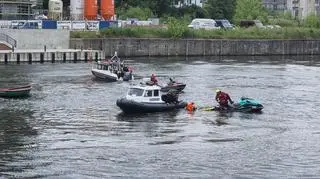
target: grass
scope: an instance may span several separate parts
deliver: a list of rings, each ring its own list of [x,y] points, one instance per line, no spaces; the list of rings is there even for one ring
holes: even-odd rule
[[[99,31],[100,32],[86,31],[75,31],[71,32],[71,38],[119,38],[123,37],[132,38],[173,38],[177,39],[182,38],[210,39],[320,39],[320,29],[316,28],[296,27],[288,27],[276,29],[269,29],[247,28],[238,28],[231,30],[194,30],[186,28],[179,28],[179,36],[175,35],[173,37],[172,33],[176,29],[153,27],[129,27],[125,28],[111,28]]]

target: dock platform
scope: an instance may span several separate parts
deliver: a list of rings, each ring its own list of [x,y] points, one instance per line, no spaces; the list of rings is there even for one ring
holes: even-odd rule
[[[90,61],[96,61],[100,60],[105,57],[103,51],[97,50],[92,50],[70,49],[50,49],[46,50],[40,49],[25,49],[21,50],[15,49],[17,50],[0,50],[0,63],[5,63],[3,64],[12,63],[33,63],[33,62],[37,63],[52,62],[50,63],[61,62],[65,62]]]

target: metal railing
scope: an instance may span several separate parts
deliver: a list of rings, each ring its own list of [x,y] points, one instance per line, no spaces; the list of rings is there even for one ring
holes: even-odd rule
[[[0,41],[3,41],[9,44],[13,47],[16,47],[17,45],[17,41],[8,35],[3,33],[0,33]]]

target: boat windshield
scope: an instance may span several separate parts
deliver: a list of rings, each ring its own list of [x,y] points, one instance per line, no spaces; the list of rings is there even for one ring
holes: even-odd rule
[[[133,96],[142,96],[143,94],[144,89],[143,91],[143,89],[135,88],[131,88],[128,93],[128,95]]]

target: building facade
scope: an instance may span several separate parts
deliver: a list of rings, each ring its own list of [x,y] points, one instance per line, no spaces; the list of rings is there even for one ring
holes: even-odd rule
[[[302,19],[308,16],[313,14],[320,15],[319,3],[320,1],[318,0],[288,0],[287,5],[288,3],[288,9],[292,14],[293,17],[300,19]]]
[[[32,6],[33,4],[31,0],[0,0],[0,19],[3,20],[17,20],[21,19],[24,20],[31,19],[33,15],[32,10]]]
[[[203,7],[203,5],[205,2],[205,0],[180,0],[182,1],[177,1],[177,4],[176,2],[175,7],[179,7],[177,8],[181,7],[186,6],[196,5],[200,7]]]
[[[264,7],[270,11],[273,12],[285,12],[283,11],[287,10],[287,0],[264,0],[263,3]]]

